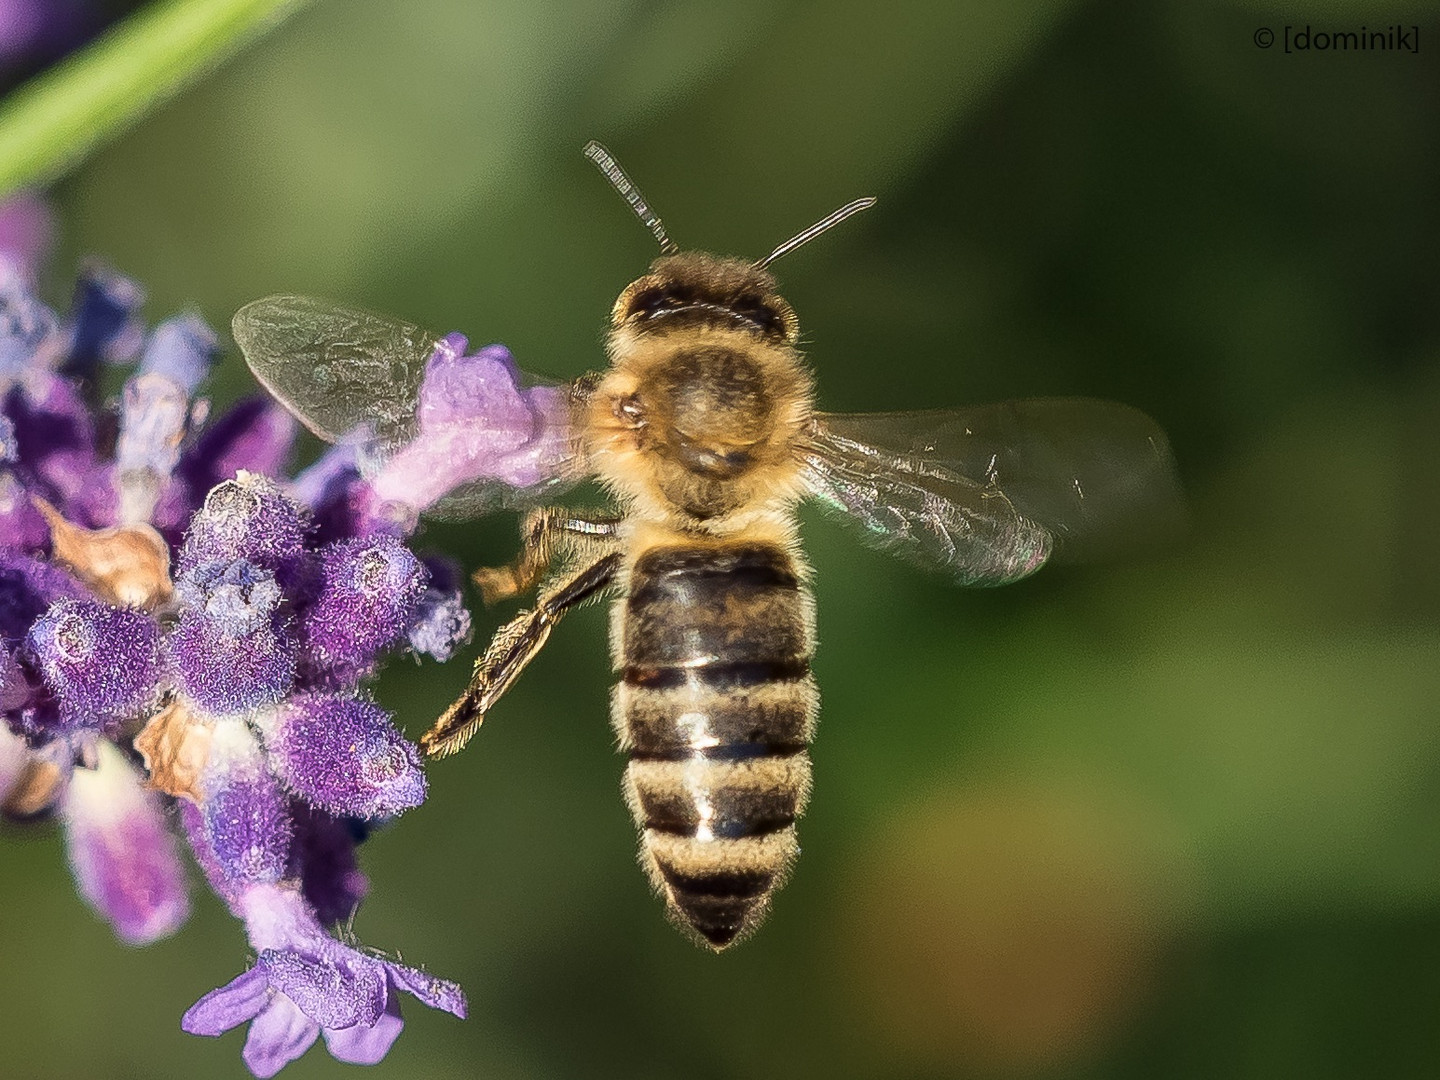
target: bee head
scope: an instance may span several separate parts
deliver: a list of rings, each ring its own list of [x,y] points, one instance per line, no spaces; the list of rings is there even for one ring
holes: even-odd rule
[[[798,321],[790,305],[777,293],[773,276],[750,262],[691,252],[663,256],[655,260],[647,274],[630,284],[620,295],[612,311],[611,324],[614,331],[627,330],[637,335],[659,335],[700,327],[736,330],[775,343],[796,344],[799,334]]]

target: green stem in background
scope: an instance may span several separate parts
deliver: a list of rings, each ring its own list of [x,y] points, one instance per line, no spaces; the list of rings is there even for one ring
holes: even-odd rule
[[[20,187],[48,182],[193,80],[210,71],[236,49],[282,21],[305,0],[158,0],[128,18],[80,52],[25,83],[0,103],[0,198]]]

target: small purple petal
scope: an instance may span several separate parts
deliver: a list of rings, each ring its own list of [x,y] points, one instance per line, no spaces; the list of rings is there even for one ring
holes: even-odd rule
[[[145,298],[143,290],[133,281],[96,262],[92,262],[83,267],[77,281],[69,318],[70,354],[63,371],[81,376],[89,375],[101,362],[121,363],[131,360],[139,350],[144,337],[139,312]]]
[[[417,414],[418,436],[388,460],[371,483],[377,497],[384,502],[397,502],[422,512],[456,487],[474,480],[493,479],[511,486],[530,486],[555,476],[570,453],[568,398],[559,388],[540,387],[521,391],[510,351],[499,345],[488,346],[473,356],[456,355],[455,344],[448,339],[436,347],[421,384]]]
[[[427,655],[440,662],[448,661],[456,650],[470,640],[472,631],[471,614],[465,606],[461,592],[443,592],[432,588],[426,590],[406,632],[411,649],[418,654]]]
[[[426,586],[428,572],[412,552],[394,537],[376,536],[334,543],[323,550],[319,567],[319,594],[300,618],[299,631],[302,651],[311,670],[336,674],[341,682],[351,682],[375,663],[379,653],[399,639],[409,624]]]
[[[310,1019],[291,1001],[282,994],[274,993],[270,1006],[261,1013],[251,1025],[242,1053],[242,1059],[253,1075],[264,1080],[274,1076],[287,1064],[303,1055],[314,1043],[320,1032],[320,1026]]]
[[[336,1029],[326,1028],[323,1032],[327,1047],[332,1057],[343,1062],[360,1065],[373,1065],[383,1060],[403,1029],[404,1022],[401,1016],[398,994],[390,992],[384,1012],[372,1027],[360,1024],[346,1028]]]
[[[293,481],[290,488],[292,495],[298,502],[312,510],[317,510],[321,505],[344,495],[344,489],[359,476],[356,448],[352,445],[341,444],[327,448],[320,458],[300,473]]]
[[[417,749],[395,730],[384,711],[369,702],[319,695],[298,695],[285,705],[267,745],[277,773],[290,790],[314,806],[336,815],[367,818],[392,815],[420,804],[425,798],[426,784]]]
[[[154,695],[160,672],[159,630],[155,621],[143,612],[115,608],[93,601],[60,600],[31,626],[26,642],[47,686],[80,723],[94,724],[132,714]]]
[[[100,741],[97,746],[99,761],[95,770],[75,769],[61,805],[69,857],[81,895],[113,925],[118,937],[127,944],[144,945],[175,932],[189,915],[189,900],[185,874],[158,798],[142,786],[141,777],[110,742]]]
[[[470,356],[463,355],[468,343],[462,334],[450,334],[440,343],[428,363],[420,389],[416,417],[420,430],[432,432],[458,424],[474,426],[478,417],[499,422],[504,418],[521,419],[516,369],[510,351],[501,345],[491,345]]]
[[[224,560],[246,559],[271,572],[284,573],[304,556],[306,524],[300,507],[282,493],[273,480],[245,472],[235,479],[221,482],[207,494],[203,506],[194,516],[179,559],[181,573],[203,563]]]
[[[224,986],[209,992],[188,1009],[182,1018],[181,1027],[186,1033],[204,1036],[217,1036],[258,1016],[272,998],[265,972],[257,968],[251,968]]]
[[[309,1017],[324,1027],[343,1028],[358,1024],[373,1025],[383,1012],[388,988],[384,970],[380,963],[331,941],[334,948],[319,956],[303,956],[288,950],[263,950],[256,965],[265,970],[271,986],[285,994]]]
[[[424,971],[392,962],[386,962],[386,968],[393,985],[410,993],[427,1006],[443,1010],[463,1019],[467,1016],[468,1006],[463,990],[456,983],[436,977]]]
[[[227,904],[237,917],[241,915],[238,905],[246,883],[231,879],[215,853],[208,834],[207,816],[199,806],[187,799],[179,799],[178,804],[180,823],[194,859],[202,871],[208,884]]]

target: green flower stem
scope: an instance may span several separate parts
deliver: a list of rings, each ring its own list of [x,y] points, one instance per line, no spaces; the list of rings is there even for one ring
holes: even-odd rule
[[[0,104],[0,198],[20,187],[48,182],[193,80],[208,72],[242,45],[279,23],[305,0],[156,0],[72,57],[28,81]]]

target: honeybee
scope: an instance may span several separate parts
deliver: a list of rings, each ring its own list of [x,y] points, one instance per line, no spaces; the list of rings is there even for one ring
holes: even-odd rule
[[[606,369],[568,387],[563,452],[553,455],[533,484],[519,489],[482,477],[437,506],[441,513],[532,502],[515,562],[474,574],[487,604],[538,589],[534,605],[501,627],[475,665],[469,686],[420,741],[427,754],[443,757],[463,747],[569,611],[603,595],[612,595],[613,725],[625,766],[624,794],[640,833],[640,860],[676,924],[702,946],[721,951],[756,929],[798,854],[795,824],[809,797],[818,693],[811,667],[816,635],[810,571],[798,544],[796,507],[814,497],[860,529],[866,540],[969,585],[998,585],[1026,577],[1057,553],[1083,557],[1175,519],[1181,503],[1168,441],[1152,419],[1124,405],[1088,399],[1037,399],[976,408],[848,415],[817,412],[794,311],[778,292],[769,264],[873,202],[864,198],[839,209],[755,262],[681,250],[607,151],[592,142],[585,151],[654,234],[662,254],[618,296],[610,316]],[[313,431],[328,439],[360,441],[380,460],[413,435],[424,372],[441,339],[408,324],[302,297],[278,296],[253,302],[235,315],[234,334],[256,376]],[[539,504],[562,483],[593,476],[614,499],[615,513],[584,514]]]

